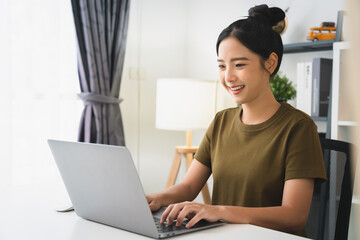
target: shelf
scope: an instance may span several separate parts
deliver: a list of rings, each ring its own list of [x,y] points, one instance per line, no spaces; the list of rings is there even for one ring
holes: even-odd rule
[[[352,198],[352,203],[355,204],[360,204],[360,199],[358,199],[355,197]]]
[[[338,125],[341,126],[357,126],[357,123],[353,121],[338,121]]]
[[[327,117],[310,117],[314,120],[312,121],[325,121],[326,122],[327,121]]]
[[[284,44],[284,53],[302,53],[306,52],[323,51],[332,50],[333,48],[333,43],[341,41],[342,37],[342,33],[343,19],[345,12],[343,11],[338,11],[337,22],[337,27],[335,39],[327,40],[323,40],[312,42],[305,42],[288,44]]]
[[[284,44],[284,53],[301,53],[308,52],[321,51],[332,50],[333,48],[333,43],[335,43],[336,42],[334,38],[333,40],[324,40],[313,42],[291,43],[293,44]]]

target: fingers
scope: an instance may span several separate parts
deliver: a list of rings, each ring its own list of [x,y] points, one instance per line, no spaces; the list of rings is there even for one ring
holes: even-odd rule
[[[170,225],[173,223],[173,222],[177,217],[180,211],[182,210],[184,203],[179,203],[181,204],[173,204],[168,206],[168,207],[164,212],[162,216],[161,223],[165,222],[167,219],[167,224]]]
[[[161,205],[160,201],[152,195],[146,195],[146,199],[149,205],[149,207],[152,212],[156,211],[160,209]]]
[[[189,228],[196,224],[198,221],[202,219],[199,214],[204,207],[202,204],[195,203],[191,202],[184,202],[182,203],[169,205],[167,209],[164,212],[160,221],[162,223],[164,223],[167,219],[167,225],[171,225],[176,218],[176,226],[180,226],[182,224],[185,217],[192,217],[191,221],[185,227]]]
[[[187,214],[186,213],[186,209],[188,209],[188,205],[189,206],[194,203],[188,202],[182,202],[184,203],[177,204],[173,207],[169,214],[167,220],[168,218],[168,224],[171,224],[175,219],[179,220],[180,219],[179,223],[175,224],[178,226],[181,224],[184,218]],[[180,217],[180,213],[182,217],[181,219]],[[185,215],[184,213],[185,211]]]
[[[161,218],[160,223],[164,223],[166,220],[168,216],[174,205],[172,204],[173,205],[169,205],[163,213]]]
[[[149,205],[150,209],[152,212],[157,211],[160,207],[156,204],[154,202],[150,202]]]
[[[186,228],[190,228],[192,227],[198,222],[202,219],[203,219],[202,215],[204,215],[200,212],[198,213],[186,224]]]
[[[176,226],[180,226],[183,222],[184,218],[188,218],[189,219],[195,215],[196,215],[198,207],[197,204],[191,203],[193,204],[188,204],[183,207],[181,211],[178,215],[176,221],[177,219]]]
[[[177,218],[179,213],[182,211],[183,207],[187,204],[189,204],[189,202],[182,202],[184,203],[173,204],[169,205],[165,211],[163,212],[162,217],[160,221],[162,223],[164,223],[167,219],[167,224],[171,225],[173,221]]]

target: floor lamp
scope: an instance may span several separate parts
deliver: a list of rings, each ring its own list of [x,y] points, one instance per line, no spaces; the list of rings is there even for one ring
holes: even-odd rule
[[[175,184],[181,162],[183,156],[186,160],[186,170],[188,169],[198,148],[197,146],[192,146],[191,140],[192,130],[206,129],[214,118],[216,105],[216,93],[217,83],[214,81],[199,80],[195,79],[173,78],[164,79],[157,79],[156,108],[156,128],[167,130],[186,131],[186,146],[175,146],[175,154],[167,183],[167,188]],[[205,204],[210,204],[211,200],[207,184],[206,183],[202,190],[203,199]]]

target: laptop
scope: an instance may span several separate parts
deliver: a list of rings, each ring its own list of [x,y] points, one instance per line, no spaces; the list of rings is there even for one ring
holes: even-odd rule
[[[218,226],[224,224],[223,222],[209,223],[211,222],[201,221],[193,227],[189,229],[185,228],[185,222],[182,227],[177,227],[173,224],[169,226],[165,224],[160,224],[161,211],[157,212],[153,214],[149,207],[138,175],[130,153],[126,147],[118,146],[51,140],[47,140],[66,188],[77,215],[82,218],[139,234],[154,238],[164,238]]]

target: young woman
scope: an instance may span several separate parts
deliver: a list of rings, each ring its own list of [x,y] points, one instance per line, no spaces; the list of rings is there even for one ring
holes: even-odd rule
[[[316,125],[309,116],[285,103],[278,103],[272,94],[269,83],[280,67],[283,51],[282,38],[271,28],[286,16],[280,8],[269,8],[266,4],[250,8],[248,18],[236,21],[221,32],[216,45],[217,49],[220,81],[225,88],[240,107],[228,109],[219,112],[208,129],[204,138],[185,177],[182,182],[159,193],[147,195],[147,199],[152,212],[163,206],[168,206],[162,217],[162,222],[176,220],[179,226],[185,217],[191,218],[186,227],[191,227],[201,219],[209,221],[223,220],[230,223],[248,223],[286,232],[304,235],[304,228],[310,208],[315,181],[326,179],[321,149]],[[212,199],[212,205],[191,202],[198,194],[212,173],[214,181]]]

